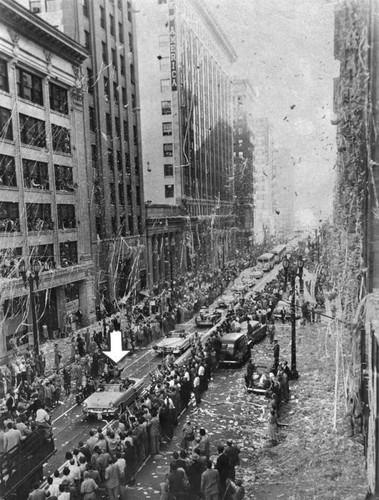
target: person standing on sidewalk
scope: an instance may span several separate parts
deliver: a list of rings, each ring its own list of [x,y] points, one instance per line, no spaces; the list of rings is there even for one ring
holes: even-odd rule
[[[274,340],[273,355],[274,353],[274,362],[275,368],[277,368],[279,364],[280,347],[277,340]]]
[[[219,500],[220,496],[219,494],[220,490],[220,476],[218,470],[212,468],[212,462],[208,459],[207,464],[207,469],[202,473],[201,480],[201,492],[203,496],[204,500]]]

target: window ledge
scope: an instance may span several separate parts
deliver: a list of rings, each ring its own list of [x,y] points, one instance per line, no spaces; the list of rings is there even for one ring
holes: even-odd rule
[[[45,108],[43,104],[42,105],[21,97],[19,96],[17,96],[16,99],[21,102],[31,106],[42,110],[45,111]]]

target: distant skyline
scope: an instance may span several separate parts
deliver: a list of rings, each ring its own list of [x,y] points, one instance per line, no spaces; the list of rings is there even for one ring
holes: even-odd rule
[[[333,116],[333,78],[338,76],[338,63],[334,59],[333,51],[334,21],[334,2],[322,0],[227,0],[203,0],[224,30],[238,55],[234,70],[234,77],[249,78],[257,95],[253,115],[260,117],[266,116],[272,121],[276,146],[290,149],[295,170],[295,203],[297,219],[307,223],[331,213],[336,155],[335,127],[329,122]]]

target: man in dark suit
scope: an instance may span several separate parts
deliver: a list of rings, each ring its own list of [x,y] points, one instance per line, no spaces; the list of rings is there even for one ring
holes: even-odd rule
[[[219,455],[216,462],[216,469],[218,470],[220,478],[220,484],[221,494],[224,494],[226,487],[226,481],[229,476],[230,478],[230,461],[228,457],[224,452],[224,446],[218,446],[218,451]]]

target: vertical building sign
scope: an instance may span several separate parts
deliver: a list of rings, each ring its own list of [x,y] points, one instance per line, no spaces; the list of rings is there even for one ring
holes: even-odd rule
[[[177,91],[177,39],[176,35],[175,14],[175,9],[174,0],[168,0],[169,16],[169,35],[170,57],[171,79],[171,91]]]

